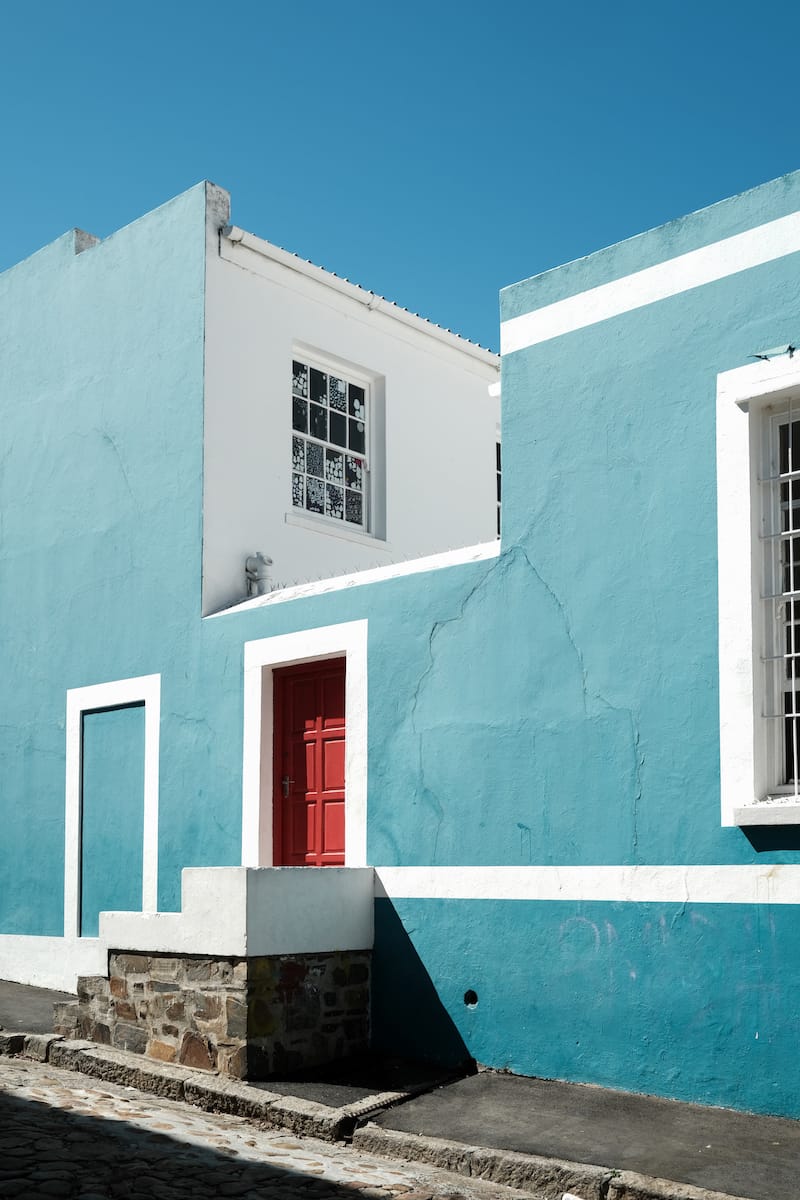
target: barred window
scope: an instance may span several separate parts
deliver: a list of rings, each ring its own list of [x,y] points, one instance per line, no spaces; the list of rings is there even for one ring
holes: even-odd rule
[[[763,549],[763,656],[765,687],[763,716],[768,725],[767,740],[771,753],[771,792],[798,796],[798,750],[800,738],[800,495],[800,411],[796,404],[783,409],[769,409],[764,412],[763,446],[764,454],[759,478],[762,508],[761,537]]]

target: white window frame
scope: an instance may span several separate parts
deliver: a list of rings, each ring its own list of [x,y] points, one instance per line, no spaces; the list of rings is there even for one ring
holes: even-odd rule
[[[375,427],[379,425],[376,397],[378,377],[354,365],[305,347],[296,343],[292,351],[289,392],[292,402],[295,396],[291,382],[295,361],[363,388],[365,399],[365,448],[363,453],[362,522],[358,524],[322,513],[315,513],[306,507],[294,505],[291,493],[291,479],[287,516],[315,526],[329,532],[370,539],[381,536],[379,530],[379,515],[376,510],[375,463],[378,441]],[[317,439],[310,431],[306,434],[294,429],[292,423],[291,435],[356,458],[359,454],[328,440]],[[309,387],[309,395],[306,399],[307,405],[311,403]],[[323,478],[322,483],[330,482]]]
[[[775,718],[768,715],[776,700],[768,692],[763,660],[767,652],[765,614],[765,543],[762,537],[763,511],[761,474],[765,457],[765,440],[775,413],[790,402],[800,411],[800,354],[784,354],[721,374],[717,380],[717,489],[719,612],[720,751],[721,816],[722,826],[800,825],[800,802],[777,783],[781,739],[775,731]]]

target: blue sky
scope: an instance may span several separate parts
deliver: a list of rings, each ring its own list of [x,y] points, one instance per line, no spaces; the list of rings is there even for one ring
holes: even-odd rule
[[[74,2],[0,0],[0,103],[4,114],[0,198],[0,270],[76,225],[103,236],[205,177],[231,190],[234,222],[495,349],[498,343],[498,289],[799,167],[796,52],[800,7],[795,1],[589,2],[406,0],[402,3],[247,0],[231,7],[200,0]]]

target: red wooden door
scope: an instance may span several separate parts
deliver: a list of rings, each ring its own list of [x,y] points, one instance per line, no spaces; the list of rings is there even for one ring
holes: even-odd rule
[[[274,674],[274,865],[299,866],[344,865],[345,772],[345,662],[344,658],[275,670]]]

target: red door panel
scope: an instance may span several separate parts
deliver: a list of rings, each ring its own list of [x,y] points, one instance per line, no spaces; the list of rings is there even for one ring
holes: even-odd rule
[[[282,669],[274,671],[274,865],[344,865],[345,797],[345,659],[338,659]]]

